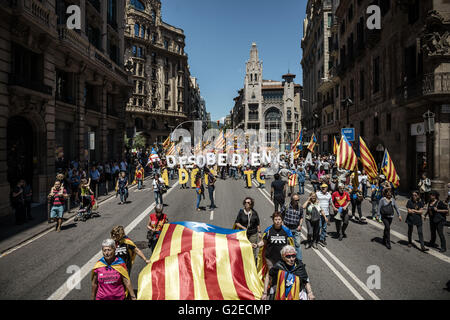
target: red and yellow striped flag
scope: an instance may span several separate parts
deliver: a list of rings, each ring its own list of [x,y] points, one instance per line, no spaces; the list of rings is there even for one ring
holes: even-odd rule
[[[203,223],[191,222],[178,222],[164,225],[162,232],[151,257],[151,261],[140,273],[138,283],[138,299],[145,300],[260,300],[263,290],[263,284],[257,273],[252,247],[246,235],[245,231],[226,229]]]
[[[344,169],[352,171],[355,167],[357,162],[357,158],[355,153],[351,145],[345,136],[342,136],[341,139],[337,152],[336,161],[338,168]]]
[[[336,138],[334,135],[333,140],[334,138],[333,149],[333,154],[336,155],[337,155],[337,153],[339,146],[336,140]]]
[[[378,177],[378,169],[375,161],[369,149],[363,139],[360,136],[360,159],[366,172],[371,179],[374,179]]]
[[[175,144],[176,143],[172,142],[166,154],[167,155],[174,155],[175,153]]]
[[[395,169],[393,162],[388,153],[387,149],[385,149],[385,153],[383,159],[382,166],[381,164],[381,169],[383,173],[386,177],[386,180],[393,183],[393,184],[396,188],[398,187],[400,183],[400,179]]]
[[[163,149],[167,149],[170,145],[170,134],[163,143]]]
[[[215,140],[215,146],[214,144],[215,152],[222,153],[225,146],[225,139],[223,131],[221,131],[219,135]]]
[[[317,140],[314,134],[314,132],[311,138],[310,142],[307,148],[309,150],[313,153],[314,153],[314,148],[317,142]]]

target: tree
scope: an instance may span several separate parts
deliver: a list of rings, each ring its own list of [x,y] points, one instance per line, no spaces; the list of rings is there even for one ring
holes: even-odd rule
[[[143,133],[137,133],[133,140],[133,148],[136,149],[141,149],[145,148],[146,140],[146,138],[141,134]]]

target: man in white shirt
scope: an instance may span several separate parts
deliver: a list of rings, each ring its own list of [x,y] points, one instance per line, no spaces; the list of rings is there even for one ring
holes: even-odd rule
[[[316,194],[319,204],[320,207],[323,211],[326,217],[326,220],[321,214],[320,225],[320,237],[319,242],[322,246],[326,247],[327,225],[330,213],[329,209],[332,203],[332,197],[330,193],[328,191],[328,185],[324,183],[320,187],[320,191],[317,191]]]
[[[363,197],[366,198],[367,196],[367,184],[368,176],[366,174],[364,169],[363,169],[361,174],[358,177],[359,184],[362,185]],[[359,171],[358,174],[360,173]]]

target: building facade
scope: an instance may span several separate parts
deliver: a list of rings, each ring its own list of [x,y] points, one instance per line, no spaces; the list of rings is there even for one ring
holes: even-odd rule
[[[341,127],[355,128],[356,136],[362,136],[380,166],[385,148],[389,151],[401,180],[400,188],[405,191],[417,188],[417,183],[422,172],[427,172],[433,183],[433,188],[445,195],[445,184],[450,181],[450,128],[449,124],[450,108],[448,102],[450,98],[450,5],[441,0],[386,1],[340,0],[333,3],[332,10],[335,14],[332,25],[332,38],[330,70],[328,77],[333,85],[323,87],[322,93],[336,97],[328,105],[324,105],[325,109],[333,107],[338,116],[334,118],[334,125],[321,124],[321,130],[331,135],[338,135]],[[380,9],[381,29],[367,29],[367,6],[376,4]],[[424,123],[424,117],[428,111],[432,122],[431,131],[427,132]],[[327,110],[322,109],[319,117],[326,116]]]
[[[92,0],[67,1],[61,0],[43,1],[31,0],[16,0],[12,1],[0,1],[0,46],[1,50],[0,79],[0,142],[2,149],[0,156],[0,216],[10,213],[9,195],[12,187],[22,178],[26,179],[33,187],[33,201],[43,203],[56,175],[56,160],[81,160],[100,161],[113,158],[120,159],[122,155],[125,109],[130,87],[128,76],[123,67],[124,38],[123,33],[125,0],[96,1]],[[81,10],[81,29],[68,29],[66,9],[70,4],[77,4]]]
[[[269,143],[271,137],[270,130],[279,130],[281,137],[281,144],[290,145],[296,137],[300,129],[301,109],[300,111],[301,97],[301,86],[294,83],[295,74],[288,73],[282,76],[283,81],[263,80],[263,69],[262,62],[259,58],[257,46],[253,42],[250,52],[250,58],[246,64],[246,73],[244,81],[244,87],[238,91],[238,96],[233,99],[235,103],[231,115],[231,120],[234,128],[246,130],[249,129],[266,129]]]
[[[304,141],[310,141],[313,132],[318,140],[319,151],[330,152],[329,143],[333,141],[330,138],[330,129],[338,115],[333,107],[334,97],[331,93],[332,89],[332,82],[329,78],[329,71],[331,67],[330,60],[331,35],[332,19],[332,2],[329,0],[308,0],[306,10],[306,16],[303,23],[303,35],[301,43],[303,54],[301,62],[303,73],[303,97],[302,124]]]
[[[185,36],[183,30],[170,25],[161,19],[161,0],[132,0],[127,2],[126,9],[125,46],[125,63],[131,68],[133,75],[134,91],[127,105],[127,131],[129,137],[133,137],[137,132],[141,132],[146,138],[148,145],[163,142],[173,129],[183,122],[197,119],[201,116],[200,111],[200,92],[196,79],[191,77],[188,62],[188,57],[184,50],[185,44]]]

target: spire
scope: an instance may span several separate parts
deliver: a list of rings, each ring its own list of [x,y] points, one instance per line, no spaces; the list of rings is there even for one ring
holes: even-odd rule
[[[252,45],[250,53],[250,60],[253,61],[259,61],[258,54],[258,50],[256,45],[257,44],[253,42]]]

